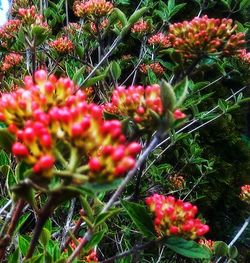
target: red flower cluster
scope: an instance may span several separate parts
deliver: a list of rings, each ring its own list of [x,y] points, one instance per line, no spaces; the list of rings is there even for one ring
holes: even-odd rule
[[[221,53],[227,55],[237,54],[242,47],[245,43],[244,34],[242,33],[235,33],[236,25],[233,26],[231,19],[219,19],[209,18],[206,16],[200,17],[202,18],[197,17],[190,21],[185,21],[181,23],[177,23],[170,25],[169,30],[169,39],[172,45],[176,50],[178,52],[183,54],[185,58],[190,58],[197,57],[208,54]]]
[[[75,1],[73,6],[74,12],[76,16],[81,17],[87,16],[90,17],[92,16],[97,17],[101,17],[106,16],[113,11],[113,5],[111,2],[104,0],[84,0],[82,1]]]
[[[144,87],[142,86],[131,86],[126,89],[125,86],[120,86],[115,89],[112,96],[111,102],[104,105],[104,111],[114,114],[131,117],[134,121],[140,125],[140,126],[152,129],[156,124],[154,120],[155,114],[161,116],[163,111],[163,108],[161,98],[161,92],[160,87],[157,83],[153,85]],[[182,119],[187,116],[178,109],[173,112],[173,117],[176,119]]]
[[[23,58],[24,57],[16,53],[10,53],[4,57],[4,59],[3,63],[1,67],[1,69],[3,72],[7,72],[8,71],[22,62]]]
[[[238,58],[243,62],[247,64],[250,64],[250,52],[246,52],[248,51],[246,49],[242,49],[242,51],[241,49],[238,55]]]
[[[1,27],[0,28],[0,44],[1,46],[6,48],[8,47],[8,43],[15,38],[15,32],[16,34],[19,29],[21,24],[21,21],[16,19],[14,20],[10,20],[7,22]]]
[[[166,48],[170,46],[171,44],[169,40],[168,36],[162,33],[157,33],[159,34],[156,34],[150,37],[148,40],[149,45],[151,45],[157,47],[157,46],[162,48]]]
[[[50,42],[49,45],[51,47],[56,50],[59,54],[66,54],[70,53],[73,49],[74,47],[73,43],[68,37],[64,36],[64,37],[57,38],[56,40]]]
[[[143,20],[144,19],[140,19],[139,21],[135,23],[131,29],[132,34],[133,33],[140,34],[147,34],[150,30],[151,28],[148,22]]]
[[[249,204],[250,204],[250,185],[245,185],[241,187],[240,199],[245,202]]]
[[[21,8],[18,10],[18,14],[21,19],[23,24],[28,25],[30,25],[36,23],[36,21],[42,21],[43,17],[42,15],[36,13],[36,9],[35,6],[30,7],[32,8]]]
[[[156,114],[161,115],[163,110],[162,105],[160,94],[160,86],[156,84],[154,85],[145,87],[141,86],[131,86],[127,89],[123,86],[118,87],[114,90],[111,102],[105,105],[105,110],[120,114],[125,116],[129,116],[134,119],[134,121],[143,125],[152,125],[152,116],[151,112],[154,111]]]
[[[202,223],[200,219],[195,218],[198,211],[197,207],[188,202],[184,202],[180,199],[176,199],[172,196],[166,196],[155,194],[149,197],[145,200],[148,207],[149,207],[150,211],[154,213],[154,220],[155,228],[159,236],[167,236],[176,235],[181,236],[185,238],[191,239],[195,239],[204,235],[209,231],[209,226]]]
[[[17,14],[19,9],[22,8],[27,8],[28,5],[29,7],[29,0],[13,0],[12,3],[12,9],[11,11],[12,15],[16,15]]]
[[[107,121],[103,120],[103,112],[101,106],[86,102],[86,94],[82,91],[77,91],[71,80],[67,78],[62,78],[58,79],[52,75],[49,78],[44,70],[36,71],[34,78],[35,83],[31,77],[25,77],[25,88],[21,88],[9,93],[2,94],[0,101],[0,119],[6,123],[9,127],[10,132],[16,135],[17,141],[13,146],[13,154],[21,158],[27,163],[33,166],[33,171],[47,177],[51,175],[51,169],[54,165],[55,157],[53,154],[53,149],[58,140],[67,141],[71,146],[76,148],[81,156],[85,155],[88,160],[86,174],[91,181],[110,181],[122,175],[135,166],[135,156],[140,152],[141,148],[139,144],[135,143],[126,144],[124,135],[122,134],[121,123],[115,120]]]
[[[139,70],[140,68],[140,72],[144,74],[147,74],[149,69],[151,69],[156,75],[160,75],[164,74],[164,69],[159,62],[154,62],[156,63],[146,64],[141,64]]]

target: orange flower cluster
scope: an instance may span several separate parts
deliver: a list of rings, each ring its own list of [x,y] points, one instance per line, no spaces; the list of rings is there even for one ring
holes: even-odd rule
[[[44,176],[49,177],[56,158],[53,154],[53,150],[58,140],[67,141],[72,147],[76,148],[79,154],[84,155],[88,158],[86,173],[90,181],[99,181],[97,182],[111,181],[117,177],[122,176],[135,165],[135,156],[141,151],[141,146],[134,142],[127,144],[121,128],[121,123],[115,120],[107,121],[103,120],[103,112],[101,106],[86,101],[86,94],[82,91],[77,91],[71,80],[67,78],[62,78],[58,79],[52,75],[49,78],[44,70],[40,70],[36,72],[34,77],[35,83],[31,77],[25,77],[25,88],[20,88],[10,93],[1,94],[0,103],[0,120],[4,121],[8,126],[9,130],[15,135],[17,140],[12,149],[14,155],[22,159],[28,164],[33,166],[33,171]]]
[[[99,23],[98,28],[101,33],[103,30],[104,32],[105,28],[107,28],[109,21],[108,19],[104,19],[100,22],[102,23]],[[97,28],[95,23],[93,22],[91,22],[90,26],[93,33],[97,33]]]
[[[164,69],[159,62],[154,62],[156,63],[146,64],[141,64],[139,69],[141,73],[146,74],[147,74],[149,69],[151,69],[156,75],[160,75],[164,74]]]
[[[245,202],[249,204],[250,204],[250,185],[245,185],[241,187],[240,199]]]
[[[176,235],[181,236],[188,239],[196,239],[206,234],[209,230],[209,226],[202,223],[200,219],[195,218],[198,211],[197,207],[188,202],[184,202],[180,199],[176,199],[172,196],[166,196],[155,194],[145,199],[146,203],[150,210],[154,215],[154,220],[155,228],[159,236],[167,236]]]
[[[57,52],[60,54],[69,54],[74,48],[73,42],[67,37],[65,36],[63,37],[58,38],[55,40],[50,42],[49,45],[51,47]]]
[[[10,20],[7,22],[1,27],[0,28],[0,45],[3,47],[7,48],[9,43],[10,42],[14,40],[15,36],[15,35],[18,31],[20,27],[21,23],[21,21],[16,19],[14,20]]]
[[[202,18],[197,17],[190,21],[185,21],[181,23],[177,23],[170,25],[169,30],[169,39],[173,47],[186,58],[190,58],[199,57],[205,55],[220,53],[224,55],[230,55],[237,54],[242,47],[245,43],[245,35],[242,33],[235,33],[236,27],[231,19],[219,19],[209,18],[206,16],[200,17]]]
[[[111,13],[113,9],[113,5],[110,1],[102,0],[84,0],[82,1],[75,1],[73,7],[75,15],[79,17],[86,17],[84,16],[93,17],[98,17],[98,18],[106,16],[110,13]]]
[[[184,188],[185,183],[185,179],[183,178],[184,177],[177,174],[176,174],[172,176],[170,176],[169,180],[172,186],[176,189],[180,189]]]
[[[157,47],[157,46],[162,48],[166,48],[170,46],[171,44],[169,40],[168,36],[162,33],[157,33],[159,34],[156,34],[152,36],[148,39],[148,43],[149,45]]]
[[[23,58],[24,57],[16,53],[11,53],[7,54],[4,58],[4,59],[3,63],[1,67],[1,71],[6,72],[8,71],[22,62]]]
[[[64,29],[62,29],[65,34],[70,35],[75,35],[79,30],[80,32],[81,26],[79,23],[70,23],[66,26],[62,28]]]
[[[99,262],[96,251],[95,250],[91,250],[88,255],[87,254],[84,258],[84,262]],[[82,242],[83,238],[79,237],[77,240],[77,245],[76,242],[72,240],[69,244],[70,248],[73,250],[77,249],[76,248],[78,243]],[[67,249],[66,250],[67,252]]]
[[[139,21],[135,23],[131,29],[132,34],[133,33],[140,34],[145,34],[149,32],[151,28],[148,22],[143,20],[144,19],[140,19]]]
[[[205,239],[200,239],[198,242],[199,244],[205,246],[212,251],[214,250],[215,241],[209,240],[208,240],[204,238]]]

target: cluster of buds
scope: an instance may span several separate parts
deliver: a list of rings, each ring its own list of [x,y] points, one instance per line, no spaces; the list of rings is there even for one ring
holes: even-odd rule
[[[175,189],[180,189],[184,188],[185,184],[185,179],[183,178],[184,177],[177,174],[174,175],[169,177],[169,180],[171,184],[174,188]]]
[[[152,129],[155,125],[159,124],[155,122],[155,115],[161,116],[163,112],[163,107],[161,97],[161,90],[159,84],[154,84],[146,87],[142,86],[131,86],[127,88],[124,86],[120,86],[115,89],[112,95],[111,102],[104,105],[104,111],[114,114],[132,118],[134,121],[142,127]],[[187,116],[179,109],[173,110],[173,116],[175,120],[183,119]]]
[[[212,252],[214,249],[215,241],[205,239],[204,237],[202,240],[201,238],[198,242],[199,244],[204,246],[211,250]]]
[[[74,22],[70,23],[66,26],[62,28],[64,34],[65,33],[67,35],[73,35],[73,36],[78,32],[81,30],[81,25],[78,23],[72,23]]]
[[[100,23],[96,24],[93,22],[91,22],[90,26],[92,31],[94,34],[98,33],[98,31],[100,32],[104,31],[107,27],[109,23],[109,20],[105,18],[106,19],[103,19]],[[97,26],[98,26],[98,30],[97,31]]]
[[[43,173],[43,176],[49,177],[51,174],[51,169],[53,166],[55,161],[52,152],[52,137],[47,127],[40,122],[27,121],[24,128],[20,129],[16,132],[17,142],[13,144],[12,149],[12,153],[19,158],[23,159],[26,163],[32,165],[34,173]]]
[[[87,154],[89,157],[88,166],[89,170],[88,177],[90,181],[97,181],[101,182],[106,181],[111,181],[123,175],[129,170],[133,168],[135,164],[135,156],[140,152],[141,148],[139,144],[135,143],[125,144],[125,138],[122,132],[121,122],[115,120],[107,121],[103,121],[103,113],[101,107],[82,101],[78,102],[78,93],[76,98],[71,97],[66,104],[66,106],[59,108],[54,106],[49,113],[51,120],[51,127],[52,133],[60,139],[66,139],[81,152]]]
[[[21,8],[18,10],[18,14],[21,20],[24,25],[30,25],[36,23],[37,20],[39,20],[39,21],[43,19],[42,15],[36,13],[36,9],[35,6],[33,6],[29,8]]]
[[[95,250],[92,250],[89,255],[85,256],[84,261],[87,262],[93,262],[91,263],[95,262],[99,262],[99,260],[97,256],[97,254]]]
[[[113,5],[110,1],[102,0],[84,0],[82,1],[75,1],[73,7],[75,15],[79,17],[86,17],[84,16],[91,17],[98,17],[98,18],[106,16],[110,13],[111,13],[113,9]]]
[[[13,16],[14,15],[18,14],[18,10],[21,8],[27,8],[28,5],[29,7],[29,0],[13,0],[12,3],[12,8],[11,12]]]
[[[96,251],[95,250],[91,250],[88,255],[84,256],[83,261],[84,262],[99,262]],[[69,247],[73,250],[75,250],[78,244],[82,242],[83,240],[84,239],[80,237],[75,241],[72,240],[69,244]],[[67,250],[66,248],[65,253]]]
[[[7,48],[9,43],[10,42],[15,39],[15,35],[18,31],[20,27],[21,23],[21,21],[16,19],[14,20],[10,20],[7,22],[1,27],[0,28],[0,45],[3,47]]]
[[[250,53],[249,51],[248,53],[246,49],[242,49],[242,51],[241,49],[237,57],[243,62],[246,64],[249,64],[250,66]]]
[[[21,88],[9,93],[2,94],[0,101],[0,119],[6,123],[10,131],[15,135],[17,140],[13,147],[13,154],[22,159],[28,164],[33,166],[33,171],[38,174],[41,174],[47,177],[51,176],[51,169],[54,165],[55,159],[53,155],[53,147],[58,140],[65,141],[78,151],[79,154],[84,155],[88,158],[86,169],[86,175],[88,180],[101,182],[110,181],[125,174],[129,170],[133,168],[135,164],[135,157],[141,151],[141,146],[134,142],[127,144],[125,137],[122,132],[121,122],[116,120],[105,121],[103,118],[103,112],[102,107],[92,103],[88,103],[86,93],[82,91],[77,91],[72,81],[67,78],[62,78],[58,79],[52,75],[48,76],[44,70],[38,70],[34,76],[34,80],[30,77],[25,78],[25,88]]]
[[[16,53],[10,53],[4,57],[4,59],[3,63],[1,67],[1,71],[6,72],[18,65],[22,62],[23,58],[24,57]]]
[[[154,62],[156,63],[146,64],[141,64],[139,68],[140,72],[144,74],[148,74],[148,70],[152,70],[155,74],[159,76],[163,74],[164,74],[165,70],[164,69],[159,62]]]
[[[152,126],[152,111],[156,113],[157,115],[161,115],[163,110],[161,98],[160,93],[160,86],[156,84],[149,86],[145,87],[141,86],[130,86],[127,90],[124,86],[120,86],[116,88],[113,93],[111,103],[105,104],[105,110],[113,113],[117,113],[124,116],[130,116],[134,121],[143,125],[143,126],[148,124]]]
[[[215,54],[232,55],[237,54],[242,47],[245,43],[244,34],[242,33],[235,33],[237,26],[233,25],[233,21],[230,19],[221,19],[209,18],[206,16],[200,17],[202,18],[197,17],[190,21],[185,21],[181,23],[177,23],[170,25],[169,30],[169,39],[172,45],[178,53],[182,53],[184,57],[189,58],[201,57],[203,55]]]
[[[241,187],[240,199],[248,204],[250,204],[250,185],[245,185]]]
[[[171,45],[169,39],[170,38],[166,35],[162,33],[157,33],[159,34],[156,34],[152,36],[148,39],[148,44],[155,47],[166,48],[170,46]]]
[[[149,33],[151,29],[151,28],[150,24],[146,21],[145,21],[142,19],[139,20],[139,21],[135,23],[131,29],[131,32],[136,34],[140,34],[140,35]]]
[[[156,231],[159,236],[167,236],[176,235],[181,236],[188,239],[196,239],[206,234],[209,230],[209,226],[202,223],[200,219],[196,218],[197,213],[198,211],[197,207],[188,202],[184,202],[180,199],[176,199],[172,196],[166,196],[155,194],[145,199],[146,203],[150,210],[154,215],[154,223]]]
[[[74,48],[73,42],[67,37],[65,36],[58,38],[55,40],[50,42],[49,45],[52,48],[58,53],[61,54],[69,54]]]

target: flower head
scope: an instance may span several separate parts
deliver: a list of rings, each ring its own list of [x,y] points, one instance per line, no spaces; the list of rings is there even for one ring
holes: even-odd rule
[[[16,53],[11,53],[7,54],[4,58],[3,65],[2,63],[1,69],[3,72],[7,72],[8,71],[16,66],[17,66],[22,62],[23,58],[23,56]]]
[[[111,102],[105,105],[104,109],[113,113],[117,113],[124,116],[129,116],[136,122],[143,126],[152,126],[153,119],[152,112],[154,112],[159,115],[161,115],[163,110],[162,103],[160,95],[160,86],[156,84],[149,86],[145,87],[141,86],[131,86],[127,89],[123,86],[117,87],[113,94]]]
[[[169,32],[169,39],[172,45],[176,51],[183,54],[185,58],[190,58],[197,57],[208,54],[212,54],[221,53],[227,55],[237,54],[242,47],[245,43],[244,34],[242,33],[235,33],[236,27],[231,19],[221,19],[209,18],[206,16],[201,17],[197,17],[190,21],[185,21],[181,23],[177,23],[170,25]]]
[[[21,23],[21,21],[17,19],[13,19],[15,20],[10,20],[5,23],[1,28],[0,26],[0,45],[3,47],[7,48],[9,43],[14,40],[15,36],[15,35],[18,31],[20,27]]]
[[[209,226],[202,223],[200,219],[196,218],[197,213],[198,211],[197,207],[188,202],[184,202],[180,199],[176,199],[172,196],[166,196],[155,194],[145,199],[146,203],[150,210],[154,215],[154,222],[155,228],[159,236],[169,236],[176,235],[181,236],[184,238],[195,239],[204,235],[209,231]]]
[[[55,40],[50,42],[49,45],[51,47],[55,50],[60,54],[67,54],[71,52],[73,50],[74,46],[72,41],[67,37],[60,37]]]
[[[170,46],[171,44],[167,35],[164,35],[163,33],[160,33],[156,34],[150,37],[148,40],[149,45],[157,47],[157,46],[162,48],[166,48]]]
[[[149,32],[151,28],[148,22],[143,20],[144,19],[141,19],[133,25],[131,29],[131,32],[137,34],[145,34],[149,33]]]
[[[139,70],[140,68],[140,72],[144,74],[147,74],[149,69],[153,71],[156,75],[160,75],[164,74],[164,69],[159,62],[154,62],[156,63],[146,64],[141,64]]]
[[[249,204],[250,204],[250,185],[245,185],[241,187],[240,199],[245,202]]]
[[[111,13],[113,9],[113,5],[110,1],[102,0],[84,0],[82,1],[75,1],[73,8],[74,8],[74,12],[78,17],[82,17],[86,16],[91,17],[102,17],[106,16],[110,13]]]

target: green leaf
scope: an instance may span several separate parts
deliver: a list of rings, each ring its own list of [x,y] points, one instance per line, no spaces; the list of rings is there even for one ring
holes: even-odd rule
[[[231,246],[233,247],[229,247],[228,254],[229,258],[234,259],[238,256],[238,250],[236,246]]]
[[[113,12],[115,12],[117,16],[117,17],[122,24],[124,28],[126,26],[128,22],[126,16],[120,9],[116,8],[114,8]]]
[[[226,243],[222,241],[217,241],[216,243],[215,241],[214,248],[214,252],[216,256],[226,256],[228,253],[228,247]]]
[[[117,80],[120,78],[121,74],[121,69],[119,63],[115,61],[113,61],[111,65],[111,70],[114,77],[116,81]]]
[[[250,1],[248,0],[242,0],[240,4],[240,8],[241,10],[249,7],[250,5]]]
[[[75,85],[79,85],[80,86],[81,81],[82,83],[83,77],[83,73],[86,67],[87,66],[85,66],[81,67],[81,68],[77,70],[72,79]]]
[[[19,235],[18,240],[18,245],[20,249],[22,255],[25,256],[27,253],[29,246],[30,242],[25,238],[23,236]]]
[[[87,243],[84,247],[84,250],[87,252],[89,252],[90,249],[91,251],[91,249],[99,244],[103,238],[107,230],[105,229],[103,230],[102,230],[98,232],[94,233],[90,241],[88,242]]]
[[[166,246],[178,254],[189,258],[200,259],[210,259],[211,255],[211,254],[209,251],[209,249],[207,249],[204,247],[203,247],[196,242],[192,241],[188,241],[182,238],[178,237],[170,237],[170,238],[166,240]]]
[[[8,259],[8,263],[15,263],[20,262],[19,257],[20,257],[19,248],[16,249],[16,250],[9,255]]]
[[[148,9],[147,7],[144,7],[134,12],[130,17],[128,21],[128,24],[131,26],[135,24],[144,14]]]
[[[24,261],[26,263],[44,263],[44,254],[39,253],[41,254],[37,255],[36,255],[29,259]],[[48,263],[50,262],[45,262]]]
[[[10,163],[10,162],[9,158],[5,151],[1,150],[0,153],[0,166],[5,165],[9,165]]]
[[[51,234],[49,230],[47,228],[43,228],[41,234],[39,238],[39,242],[44,246],[42,247],[46,247],[48,243],[51,238]]]
[[[103,80],[106,76],[106,74],[102,74],[104,75],[101,75],[91,78],[85,82],[84,82],[83,86],[85,87],[89,87],[95,84],[99,81]]]
[[[120,184],[122,180],[123,179],[117,179],[112,182],[103,184],[97,183],[87,183],[82,186],[81,189],[85,190],[90,191],[93,193],[101,193],[109,191],[116,189]]]
[[[176,103],[176,97],[172,86],[164,80],[162,80],[160,84],[161,90],[161,97],[165,113],[168,108],[171,112],[174,108]]]
[[[13,135],[9,132],[7,128],[0,128],[0,148],[1,148],[7,151],[7,152],[11,152],[12,144],[14,143],[15,139]]]
[[[123,207],[134,223],[140,231],[143,234],[147,237],[154,238],[156,238],[154,227],[152,220],[145,207],[141,205],[134,203],[126,201],[123,201],[121,202]]]
[[[176,97],[177,102],[176,102],[175,106],[176,108],[180,107],[183,102],[185,99],[187,95],[188,91],[188,79],[186,76],[185,79],[179,83],[174,87],[174,90]]]
[[[113,216],[122,210],[120,209],[110,209],[109,211],[99,214],[96,218],[95,223],[94,221],[94,226],[96,227],[102,224],[109,218]]]

